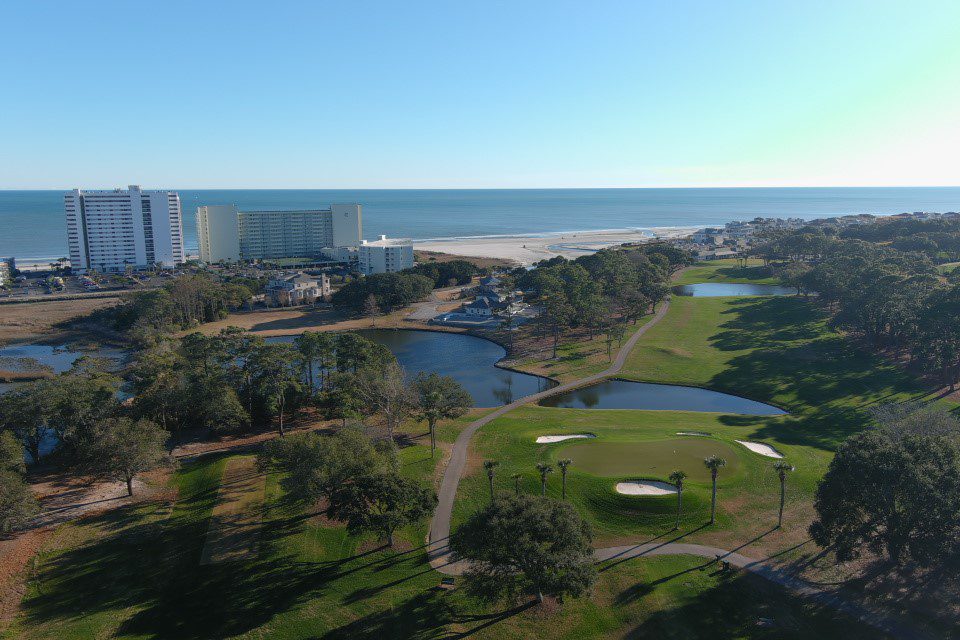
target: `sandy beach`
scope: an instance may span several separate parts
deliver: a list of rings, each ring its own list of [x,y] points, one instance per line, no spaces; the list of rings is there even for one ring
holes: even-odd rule
[[[560,255],[571,259],[607,247],[628,243],[647,242],[656,239],[683,237],[694,232],[696,228],[659,228],[592,231],[546,234],[534,236],[514,236],[413,240],[415,249],[433,251],[472,257],[497,258],[514,260],[522,265],[529,265],[541,260]]]

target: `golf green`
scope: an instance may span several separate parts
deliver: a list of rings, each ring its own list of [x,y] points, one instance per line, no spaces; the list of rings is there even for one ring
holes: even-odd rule
[[[569,445],[558,450],[555,458],[570,458],[576,470],[603,477],[648,477],[666,479],[673,470],[681,470],[687,473],[690,479],[697,482],[709,481],[710,475],[703,463],[704,458],[717,454],[725,459],[727,464],[721,473],[728,477],[734,475],[740,467],[738,453],[730,446],[713,438],[690,437],[673,439],[629,442],[612,442],[598,439]]]

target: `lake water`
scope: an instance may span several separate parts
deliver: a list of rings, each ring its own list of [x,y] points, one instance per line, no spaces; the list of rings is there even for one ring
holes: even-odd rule
[[[54,373],[61,373],[69,370],[76,360],[83,356],[87,356],[110,359],[120,363],[126,358],[125,352],[119,349],[104,347],[92,350],[80,350],[64,345],[24,344],[0,347],[0,369],[12,371],[25,371],[50,370]],[[0,393],[7,391],[17,383],[0,383]]]
[[[186,251],[197,253],[196,208],[201,205],[234,204],[243,209],[319,208],[333,203],[356,202],[363,205],[363,232],[371,240],[379,234],[418,239],[561,233],[589,230],[717,226],[731,220],[747,220],[757,217],[793,217],[807,219],[857,213],[890,214],[912,211],[960,211],[960,187],[858,188],[552,189],[356,190],[180,190]],[[0,191],[0,256],[12,255],[21,259],[56,259],[67,254],[63,198],[64,191]]]
[[[699,297],[749,296],[780,296],[796,294],[796,289],[779,285],[742,283],[699,283],[674,287],[674,291],[677,295]]]
[[[396,356],[399,363],[411,378],[422,372],[434,372],[455,378],[471,395],[477,407],[494,407],[508,404],[517,399],[549,388],[553,383],[545,378],[502,369],[493,366],[507,354],[502,347],[485,339],[459,334],[409,330],[372,329],[356,331],[359,335],[386,346]],[[277,337],[268,340],[292,342],[295,337]]]
[[[731,414],[756,415],[786,415],[783,410],[770,405],[724,393],[693,387],[633,382],[624,380],[611,380],[544,399],[539,403],[543,406],[565,408],[657,410],[713,412]]]

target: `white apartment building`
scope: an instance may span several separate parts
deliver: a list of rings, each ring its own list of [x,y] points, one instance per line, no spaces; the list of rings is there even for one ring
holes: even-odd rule
[[[361,206],[357,204],[333,204],[329,209],[264,211],[239,211],[235,205],[198,207],[197,220],[201,259],[208,262],[324,256],[324,250],[359,246],[362,232],[362,217]]]
[[[197,209],[197,225],[200,257],[201,261],[209,263],[226,262],[238,262],[241,258],[239,236],[239,223],[238,214],[235,206],[221,206],[202,206]]]
[[[365,275],[380,273],[400,271],[414,266],[413,246],[409,241],[395,240],[390,240],[385,236],[381,235],[379,240],[371,242],[363,241],[358,250],[358,271]]]
[[[155,190],[146,191],[133,184],[127,189],[85,191],[75,189],[65,194],[65,208],[70,262],[74,271],[81,273],[91,270],[107,272],[120,272],[128,268],[141,269],[159,265],[170,268],[185,262],[180,199],[176,192]]]

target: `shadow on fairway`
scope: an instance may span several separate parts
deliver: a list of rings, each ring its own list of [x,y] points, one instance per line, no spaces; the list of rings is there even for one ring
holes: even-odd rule
[[[928,394],[911,375],[858,348],[852,341],[825,329],[826,317],[811,301],[795,297],[733,299],[723,313],[731,317],[720,326],[721,331],[710,338],[712,346],[721,351],[748,351],[731,359],[724,370],[708,381],[711,388],[771,402],[788,410],[792,415],[774,418],[751,416],[724,416],[721,421],[732,426],[753,426],[755,437],[776,439],[781,442],[832,450],[847,436],[865,427],[869,421],[868,408],[877,404],[923,398]]]

